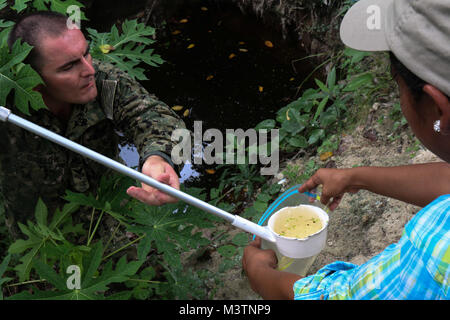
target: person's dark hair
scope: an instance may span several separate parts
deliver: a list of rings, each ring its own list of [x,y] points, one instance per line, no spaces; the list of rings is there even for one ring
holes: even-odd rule
[[[33,68],[39,71],[42,62],[42,58],[39,51],[39,45],[43,36],[48,36],[57,37],[67,30],[67,17],[64,15],[56,12],[46,11],[40,11],[31,13],[20,18],[13,27],[8,38],[8,45],[10,49],[19,38],[24,42],[34,47],[25,61],[25,63],[29,63]]]
[[[401,76],[410,90],[415,99],[419,99],[423,93],[423,88],[427,83],[417,76],[404,66],[392,52],[389,52],[391,65],[392,65],[397,74]]]

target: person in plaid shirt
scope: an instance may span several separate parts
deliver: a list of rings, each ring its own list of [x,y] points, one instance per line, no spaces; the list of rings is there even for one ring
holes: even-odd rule
[[[450,2],[446,0],[360,0],[348,11],[341,24],[341,39],[348,46],[361,51],[390,51],[391,72],[399,87],[402,111],[413,131],[422,143],[445,162],[391,167],[362,167],[343,169],[320,169],[299,188],[299,193],[314,189],[322,184],[321,202],[334,210],[346,192],[354,193],[362,189],[424,207],[405,226],[400,240],[360,266],[339,261],[324,266],[314,274],[300,279],[298,275],[277,270],[277,260],[273,251],[260,249],[261,240],[257,238],[244,250],[243,265],[253,289],[266,299],[449,299],[450,249],[450,134],[450,79],[447,74],[450,69]]]

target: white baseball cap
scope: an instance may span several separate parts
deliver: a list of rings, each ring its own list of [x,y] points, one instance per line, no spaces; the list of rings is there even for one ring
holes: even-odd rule
[[[344,44],[354,49],[362,51],[392,51],[397,58],[414,74],[426,82],[433,85],[447,95],[450,95],[450,0],[360,0],[350,8],[344,17],[340,29],[340,37]]]

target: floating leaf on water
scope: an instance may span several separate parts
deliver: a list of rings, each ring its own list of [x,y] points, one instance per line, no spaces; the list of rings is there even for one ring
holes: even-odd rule
[[[187,49],[191,49],[191,48],[195,47],[195,44],[190,44],[187,48]]]
[[[212,75],[208,75],[206,79],[208,81],[213,79],[215,77]]]
[[[290,81],[294,81],[295,79],[296,78],[292,77],[288,80]]]
[[[187,23],[188,21],[188,19],[182,19],[178,22],[181,23]]]
[[[208,11],[208,8],[203,6],[204,7],[199,8],[203,11]]]
[[[215,170],[213,169],[207,169],[204,171],[208,174],[214,174],[215,172]]]
[[[184,111],[183,116],[186,117],[188,116],[190,112],[188,108],[187,110]]]
[[[177,106],[173,106],[172,109],[176,111],[179,111],[183,109],[184,107],[180,105],[175,105]]]
[[[101,51],[105,54],[110,53],[108,52],[112,51],[116,49],[112,46],[108,44],[103,44],[105,45],[100,45],[99,47]]]
[[[266,42],[265,40],[265,45],[270,48],[272,48],[274,46],[272,42],[267,40]]]
[[[177,35],[181,33],[181,31],[180,30],[176,30],[172,32],[172,35]]]
[[[239,48],[239,51],[244,52],[248,52],[248,50],[244,48]]]
[[[233,53],[231,53],[228,58],[231,59],[233,59],[236,55]]]
[[[333,155],[333,153],[331,152],[325,152],[320,155],[320,159],[321,161],[325,161]]]
[[[263,92],[264,88],[261,86],[258,87],[259,91],[259,92]]]

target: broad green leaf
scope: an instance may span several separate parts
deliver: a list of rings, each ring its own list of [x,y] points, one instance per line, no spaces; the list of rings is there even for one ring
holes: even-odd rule
[[[33,48],[25,43],[21,44],[19,39],[13,46],[11,53],[6,45],[0,47],[0,105],[6,105],[6,98],[13,89],[14,95],[14,105],[22,112],[29,115],[29,106],[36,110],[46,107],[40,94],[33,90],[37,85],[43,83],[43,82],[39,75],[28,65],[24,65],[22,62]]]
[[[228,258],[232,258],[236,253],[236,247],[231,245],[225,245],[223,246],[218,248],[217,250],[223,257]]]
[[[0,10],[1,10],[7,6],[8,5],[7,0],[0,0]]]
[[[298,148],[304,148],[308,147],[308,143],[305,137],[298,135],[295,136],[288,139],[288,143],[292,146]]]
[[[316,129],[312,131],[308,141],[308,144],[312,145],[313,144],[317,143],[319,140],[325,136],[325,131],[322,129]]]
[[[33,1],[31,0],[15,0],[15,2],[13,6],[10,7],[15,10],[19,13],[24,10],[28,7],[28,2]],[[1,8],[1,3],[0,5],[0,10]]]
[[[365,73],[367,74],[363,74],[355,78],[349,83],[344,87],[343,91],[346,92],[350,92],[355,91],[361,87],[368,84],[372,82],[373,78],[373,75],[370,73]]]
[[[33,3],[33,7],[37,9],[38,10],[42,10],[46,11],[48,10],[58,12],[63,14],[68,15],[67,11],[68,7],[73,5],[78,6],[80,9],[85,7],[84,6],[83,4],[75,0],[64,0],[66,1],[58,0],[34,0]],[[87,20],[87,19],[83,11],[79,12],[81,13],[80,18],[83,20]]]
[[[275,120],[271,119],[267,119],[262,121],[256,125],[255,130],[266,129],[270,130],[271,129],[275,128],[276,122]]]
[[[139,63],[144,63],[150,66],[156,67],[164,62],[162,58],[158,55],[153,53],[153,49],[147,49],[149,45],[155,42],[151,37],[155,34],[155,29],[133,20],[125,20],[121,27],[122,32],[119,33],[118,28],[114,25],[109,33],[100,33],[93,29],[88,28],[87,30],[92,40],[92,49],[91,53],[94,58],[112,63],[122,70],[128,73],[130,76],[139,80],[147,80],[143,68],[138,67]],[[101,50],[107,46],[108,50]]]
[[[246,233],[239,233],[235,235],[232,240],[232,243],[238,246],[245,246],[248,244],[249,240],[249,235]]]
[[[363,58],[372,54],[372,52],[368,52],[360,51],[348,47],[344,50],[344,54],[349,57],[351,57],[351,64],[353,64],[361,61]]]
[[[38,259],[34,262],[34,266],[37,272],[40,276],[41,278],[45,279],[53,285],[59,290],[66,290],[67,288],[66,281],[55,272],[52,267],[44,263],[39,259]]]

